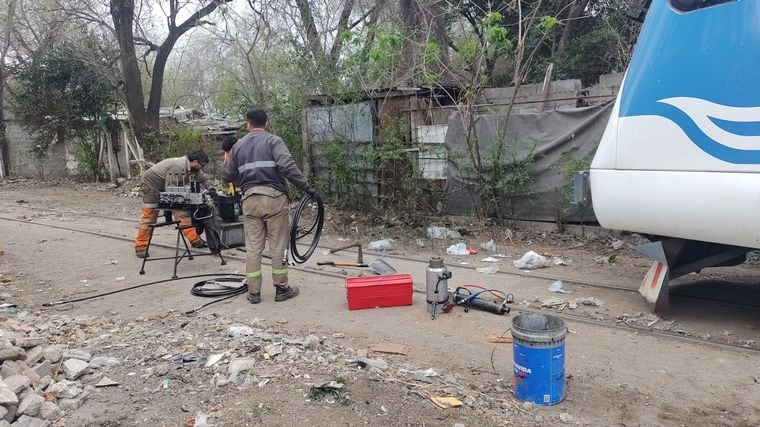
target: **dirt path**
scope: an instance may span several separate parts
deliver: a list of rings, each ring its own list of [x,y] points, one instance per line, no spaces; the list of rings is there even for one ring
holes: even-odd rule
[[[543,425],[560,423],[560,413],[568,423],[591,425],[760,425],[760,358],[756,352],[697,344],[571,321],[567,345],[567,400],[555,407],[524,406],[512,396],[512,346],[489,344],[485,334],[510,328],[510,317],[457,310],[431,321],[424,307],[424,296],[416,292],[413,306],[375,310],[347,311],[342,279],[316,273],[325,271],[339,273],[340,269],[318,268],[314,262],[327,256],[318,253],[302,270],[291,270],[291,281],[300,287],[303,295],[285,304],[273,304],[271,288],[264,287],[264,303],[254,307],[241,298],[204,309],[194,332],[211,346],[233,347],[223,330],[233,320],[251,325],[258,318],[285,335],[322,337],[338,360],[299,367],[299,374],[276,378],[263,387],[224,387],[212,383],[213,370],[189,370],[171,381],[172,389],[155,391],[161,379],[142,379],[138,371],[156,363],[154,359],[139,362],[130,351],[149,352],[160,346],[171,347],[161,337],[178,333],[181,313],[201,303],[188,292],[192,281],[173,282],[76,304],[65,312],[51,311],[48,315],[93,316],[104,321],[132,323],[158,333],[141,336],[113,334],[117,356],[134,362],[108,374],[123,385],[99,391],[66,418],[68,425],[179,425],[197,412],[209,413],[211,425],[291,425],[295,422],[322,425],[413,425],[430,424],[499,425]],[[145,276],[137,273],[139,265],[129,242],[36,225],[47,224],[101,232],[130,239],[135,231],[133,222],[81,217],[82,211],[113,218],[134,218],[140,199],[119,196],[105,187],[60,186],[20,189],[10,185],[0,190],[0,218],[30,217],[31,222],[0,221],[0,272],[14,280],[1,288],[4,298],[30,310],[39,310],[43,302],[115,289],[170,277],[170,264],[149,263]],[[635,287],[650,263],[622,249],[614,264],[597,264],[593,259],[612,251],[599,244],[573,248],[575,242],[557,244],[516,242],[499,247],[513,257],[498,262],[499,270],[517,272],[510,262],[529,249],[558,254],[571,261],[567,267],[553,267],[533,274]],[[731,341],[759,339],[760,315],[757,310],[714,311],[714,305],[675,300],[670,320],[693,335],[722,336]],[[536,308],[544,298],[558,297],[546,290],[550,282],[525,275],[481,274],[467,267],[489,265],[480,261],[485,255],[466,257],[467,266],[451,267],[456,284],[476,283],[513,292],[517,300]],[[614,319],[648,312],[639,295],[567,283],[571,297],[592,297],[604,303],[599,307],[581,307],[573,311],[591,318]],[[758,295],[753,265],[734,269],[714,269],[692,279],[708,294],[727,280],[739,295]],[[382,340],[410,345],[408,356],[381,355],[390,365],[384,374],[361,371],[343,360]],[[310,381],[303,374],[313,377],[347,376],[346,388],[353,402],[347,405],[304,399]],[[180,275],[243,271],[241,257],[221,266],[216,258],[202,257],[180,264]],[[428,249],[401,248],[408,260],[388,259],[398,270],[411,272],[416,283],[424,283],[424,268],[412,258],[423,259],[432,254]],[[440,410],[425,397],[409,391],[431,389],[469,398],[463,408]],[[411,381],[398,371],[434,368],[444,378],[431,386]],[[108,341],[94,339],[105,331],[93,329],[86,344],[101,349]],[[329,232],[325,244],[356,237]],[[71,212],[66,214],[36,211],[35,207]],[[167,231],[158,240],[170,244],[173,237]]]

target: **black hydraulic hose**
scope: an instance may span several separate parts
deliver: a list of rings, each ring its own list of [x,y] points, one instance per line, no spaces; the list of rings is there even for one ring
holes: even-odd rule
[[[149,286],[157,284],[180,280],[203,277],[223,277],[227,276],[242,277],[246,276],[242,274],[232,273],[209,273],[207,274],[201,274],[160,280],[141,284],[104,293],[73,299],[43,303],[43,307],[51,307],[59,305],[79,302],[102,297],[131,290]]]
[[[296,264],[301,264],[307,261],[313,254],[317,248],[322,232],[325,214],[324,209],[324,205],[320,197],[316,194],[306,194],[301,201],[294,212],[290,235],[290,251],[291,257]],[[317,216],[315,221],[308,230],[301,230],[300,226],[300,222],[303,211],[307,208],[312,201],[317,203]],[[299,253],[297,245],[297,241],[313,232],[314,236],[307,250],[304,254]]]
[[[206,280],[195,283],[191,289],[191,294],[194,296],[205,297],[209,298],[233,295],[238,295],[244,293],[248,290],[247,284],[243,283],[240,279],[233,277],[224,277],[214,280]],[[222,285],[221,287],[209,288],[205,285],[218,285],[225,282],[228,282],[238,284],[238,286],[226,286]]]

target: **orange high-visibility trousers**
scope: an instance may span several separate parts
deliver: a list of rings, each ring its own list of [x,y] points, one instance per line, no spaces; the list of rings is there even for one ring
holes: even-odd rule
[[[135,252],[141,252],[147,250],[148,243],[151,231],[149,225],[157,223],[158,209],[143,207],[141,210],[141,217],[137,234],[135,238]],[[173,215],[174,219],[180,221],[180,226],[191,225],[191,219],[187,211],[173,211]],[[191,227],[181,230],[191,245],[197,243],[200,239],[194,227]]]

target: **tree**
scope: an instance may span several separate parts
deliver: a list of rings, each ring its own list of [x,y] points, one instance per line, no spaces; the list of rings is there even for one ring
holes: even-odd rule
[[[37,137],[31,150],[34,158],[41,164],[47,154],[47,150],[51,141],[56,140],[60,143],[73,136],[91,140],[97,125],[105,121],[114,104],[114,99],[110,83],[84,61],[77,59],[90,50],[93,42],[85,37],[81,42],[66,44],[55,47],[46,47],[35,52],[30,60],[20,65],[14,72],[14,115],[24,126],[37,133]]]
[[[11,170],[9,145],[6,133],[5,116],[5,88],[7,84],[7,78],[8,74],[7,70],[6,61],[9,52],[11,48],[11,38],[16,5],[16,0],[9,0],[2,4],[3,8],[2,25],[0,29],[0,66],[0,157],[3,161],[0,165],[0,176],[4,176],[10,173]]]
[[[155,139],[159,130],[159,112],[161,105],[164,74],[168,58],[179,38],[193,28],[209,23],[203,20],[220,6],[233,0],[212,0],[201,7],[182,22],[178,22],[180,14],[190,3],[179,0],[169,0],[169,7],[166,19],[168,33],[160,44],[155,44],[142,35],[136,36],[134,31],[135,23],[135,0],[110,0],[110,13],[113,23],[114,33],[119,45],[122,82],[119,88],[122,92],[132,126],[138,140]],[[150,89],[146,108],[140,69],[138,63],[136,48],[139,44],[146,47],[145,55],[155,52],[150,78]]]

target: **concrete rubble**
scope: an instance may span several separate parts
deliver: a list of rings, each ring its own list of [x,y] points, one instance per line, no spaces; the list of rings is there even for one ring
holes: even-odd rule
[[[499,381],[469,385],[458,375],[429,367],[409,366],[404,355],[388,355],[381,359],[378,352],[341,346],[343,334],[326,337],[311,333],[295,336],[282,333],[282,322],[257,319],[242,322],[215,315],[188,317],[175,311],[152,319],[139,318],[131,323],[114,318],[74,317],[65,315],[21,312],[0,319],[0,354],[4,357],[0,366],[0,419],[12,425],[61,425],[94,395],[126,387],[136,379],[142,385],[143,391],[130,389],[130,393],[145,393],[146,399],[152,399],[154,393],[179,387],[198,389],[224,389],[265,388],[270,384],[297,381],[312,385],[314,378],[325,378],[324,384],[338,377],[346,380],[342,391],[350,401],[351,382],[362,379],[398,384],[424,400],[440,394],[460,399],[466,407],[497,419],[513,412],[527,415],[509,396],[511,386]],[[222,415],[209,412],[209,421],[222,419]]]

